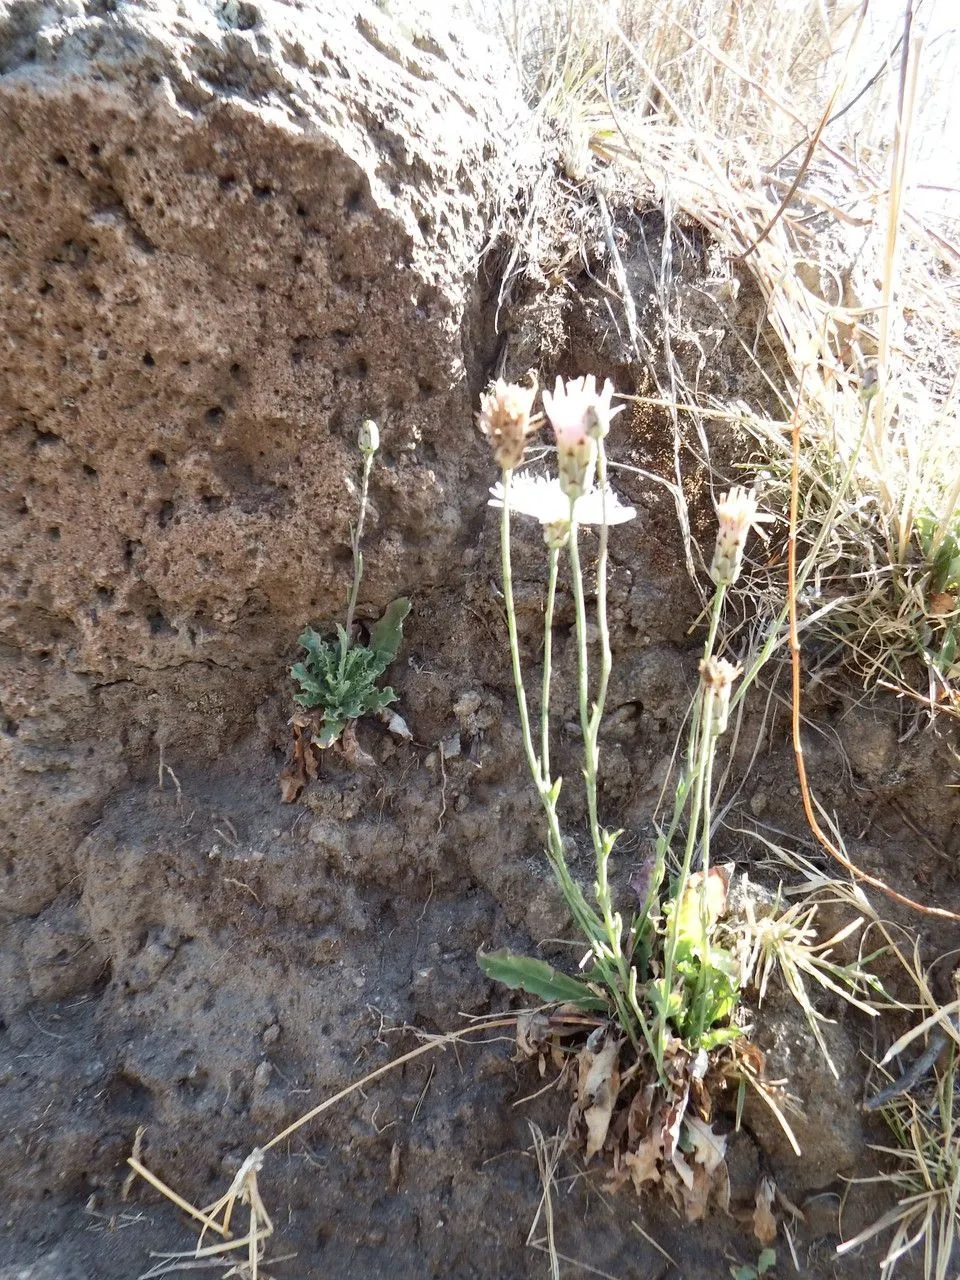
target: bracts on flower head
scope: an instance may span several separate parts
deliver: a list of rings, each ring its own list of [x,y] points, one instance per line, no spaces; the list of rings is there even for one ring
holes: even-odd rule
[[[702,727],[706,735],[720,736],[727,728],[733,681],[742,673],[742,668],[722,658],[711,657],[701,662],[700,667],[702,694]]]
[[[711,579],[719,586],[728,586],[736,581],[741,571],[747,534],[757,521],[757,502],[755,492],[736,485],[717,502],[718,529],[714,555],[710,570]]]
[[[528,437],[538,429],[538,424],[531,424],[530,415],[539,388],[534,375],[531,387],[525,387],[498,379],[488,391],[481,394],[481,409],[478,419],[479,427],[489,442],[496,461],[503,471],[515,469],[522,461]]]

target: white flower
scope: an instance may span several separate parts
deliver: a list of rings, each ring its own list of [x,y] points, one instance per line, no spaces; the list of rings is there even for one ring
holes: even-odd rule
[[[729,586],[736,582],[741,572],[747,536],[751,529],[755,529],[764,537],[760,524],[773,518],[757,514],[757,500],[755,492],[742,486],[734,486],[729,492],[721,496],[716,505],[718,528],[714,555],[710,570],[710,576],[717,585]]]
[[[570,500],[557,479],[525,472],[514,476],[510,487],[509,504],[511,512],[536,518],[542,525],[560,525],[570,522]],[[634,508],[622,505],[616,494],[608,487],[605,493],[595,488],[575,500],[573,507],[574,520],[580,525],[602,525],[605,517],[607,525],[621,524],[633,519],[637,513]],[[497,483],[490,491],[491,497],[489,505],[502,508],[504,492],[502,483]]]
[[[558,376],[553,394],[545,390],[542,397],[545,411],[553,427],[559,449],[576,447],[585,437],[602,438],[608,434],[610,420],[625,406],[610,407],[614,389],[612,383],[607,379],[598,393],[594,374],[564,383]]]

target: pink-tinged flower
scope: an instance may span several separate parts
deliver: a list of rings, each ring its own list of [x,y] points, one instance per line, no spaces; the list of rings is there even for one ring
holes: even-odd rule
[[[716,503],[718,528],[714,555],[709,574],[716,585],[728,586],[735,582],[740,575],[747,536],[752,527],[758,529],[761,522],[771,520],[770,516],[758,515],[756,493],[741,486],[735,486]]]
[[[503,470],[511,470],[522,462],[528,436],[538,429],[536,424],[531,424],[530,413],[539,388],[535,380],[530,388],[498,379],[489,391],[481,394],[481,410],[478,420],[480,428],[490,443],[495,459]]]
[[[608,378],[598,393],[594,374],[568,381],[564,384],[558,376],[553,394],[545,390],[543,394],[544,409],[554,429],[558,447],[574,446],[585,438],[602,439],[608,434],[610,421],[624,406],[610,407],[614,389]]]
[[[608,434],[610,420],[619,409],[611,409],[612,385],[608,379],[598,394],[594,375],[562,382],[558,377],[553,394],[544,390],[543,399],[545,411],[553,427],[557,446],[559,481],[562,490],[568,497],[577,499],[589,492],[593,485],[597,453],[597,442]]]

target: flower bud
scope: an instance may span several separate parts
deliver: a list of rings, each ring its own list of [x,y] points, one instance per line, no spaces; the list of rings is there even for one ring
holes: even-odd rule
[[[569,539],[570,527],[570,520],[562,520],[543,524],[542,529],[545,543],[548,548],[554,550],[560,550],[565,547]]]
[[[735,486],[717,502],[718,529],[715,550],[710,570],[711,579],[719,586],[728,586],[735,582],[740,575],[747,535],[757,518],[756,493],[741,486]]]
[[[712,657],[701,662],[700,669],[703,696],[702,701],[702,727],[704,734],[718,736],[727,730],[730,700],[733,681],[742,673],[741,668],[722,658]]]
[[[378,426],[371,418],[362,422],[358,437],[358,445],[361,452],[366,455],[372,455],[376,453],[380,443]]]

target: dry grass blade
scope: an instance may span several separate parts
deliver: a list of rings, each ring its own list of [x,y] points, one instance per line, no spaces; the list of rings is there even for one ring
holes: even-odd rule
[[[264,1242],[272,1235],[274,1228],[258,1188],[257,1175],[262,1168],[265,1154],[315,1118],[373,1082],[419,1057],[484,1032],[516,1026],[516,1016],[479,1020],[458,1031],[429,1037],[427,1042],[393,1060],[336,1093],[292,1123],[262,1146],[253,1150],[240,1167],[225,1195],[205,1209],[198,1209],[144,1166],[135,1156],[127,1160],[131,1168],[180,1209],[204,1225],[195,1250],[170,1256],[182,1263],[223,1258],[240,1249],[248,1250],[243,1272],[244,1280],[258,1280]],[[232,1240],[230,1226],[234,1210],[238,1202],[249,1206],[249,1225],[246,1235]],[[209,1230],[224,1236],[224,1243],[203,1246],[203,1238]],[[167,1274],[153,1270],[149,1275]]]
[[[528,1246],[543,1250],[548,1254],[551,1280],[560,1280],[560,1259],[556,1248],[553,1206],[553,1190],[557,1168],[565,1147],[565,1140],[563,1134],[557,1134],[551,1140],[546,1139],[541,1129],[532,1122],[528,1122],[538,1166],[542,1189],[541,1196],[526,1242]],[[537,1230],[542,1214],[545,1234],[542,1238],[537,1238]]]
[[[949,1061],[936,1082],[933,1099],[922,1100],[902,1095],[881,1111],[898,1145],[876,1149],[893,1161],[890,1172],[870,1180],[888,1182],[899,1195],[896,1206],[859,1234],[839,1247],[838,1254],[842,1256],[884,1232],[893,1231],[889,1246],[881,1265],[881,1279],[887,1280],[894,1275],[899,1262],[914,1249],[922,1246],[925,1280],[949,1280],[957,1274],[955,1256],[960,1236],[960,1110],[955,1088],[956,1050],[951,1044]]]
[[[798,902],[781,912],[778,901],[771,912],[758,917],[748,895],[745,899],[742,944],[742,982],[752,981],[758,989],[758,1003],[762,1004],[771,974],[778,970],[787,988],[802,1010],[812,1033],[833,1075],[839,1079],[839,1073],[831,1057],[820,1024],[829,1021],[815,1007],[807,990],[806,980],[810,980],[870,1016],[877,1017],[878,1009],[868,994],[878,995],[878,984],[857,961],[843,966],[830,958],[834,949],[862,927],[863,917],[858,917],[825,941],[819,941],[814,925],[819,903]]]

